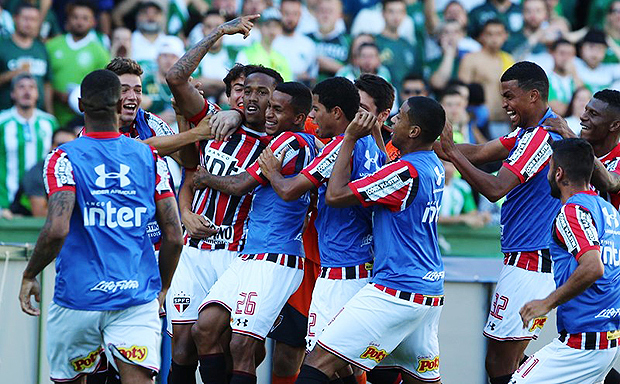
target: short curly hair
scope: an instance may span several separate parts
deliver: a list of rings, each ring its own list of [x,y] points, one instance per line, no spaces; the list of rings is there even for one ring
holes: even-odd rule
[[[135,61],[131,59],[123,57],[117,57],[112,59],[105,69],[109,70],[113,72],[118,76],[125,74],[130,74],[140,76],[143,74],[143,70],[141,66]]]

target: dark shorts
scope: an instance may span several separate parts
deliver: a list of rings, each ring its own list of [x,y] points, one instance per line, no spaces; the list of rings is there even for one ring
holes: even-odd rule
[[[268,337],[293,347],[305,347],[306,343],[305,339],[306,335],[308,318],[294,308],[288,303],[286,303],[275,322],[274,325],[268,335]]]

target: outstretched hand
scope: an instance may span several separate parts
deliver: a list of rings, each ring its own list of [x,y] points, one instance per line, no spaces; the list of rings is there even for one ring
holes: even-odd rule
[[[218,27],[220,32],[225,35],[233,35],[239,33],[243,34],[246,39],[249,35],[251,30],[254,26],[254,21],[260,17],[259,13],[253,15],[249,15],[236,18],[226,23],[222,24]]]

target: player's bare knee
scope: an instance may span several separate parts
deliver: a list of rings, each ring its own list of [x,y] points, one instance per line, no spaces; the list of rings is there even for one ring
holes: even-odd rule
[[[246,361],[253,360],[257,349],[260,348],[263,342],[262,341],[252,337],[235,333],[233,332],[230,345],[231,354],[233,355],[233,361]]]

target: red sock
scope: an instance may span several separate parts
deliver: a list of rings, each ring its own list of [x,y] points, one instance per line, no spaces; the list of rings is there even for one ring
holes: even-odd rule
[[[278,376],[274,374],[272,374],[272,384],[294,384],[296,380],[299,373],[298,371],[297,373],[292,376]]]
[[[356,378],[357,384],[367,384],[367,379],[366,372],[363,372],[359,375],[354,377]]]

